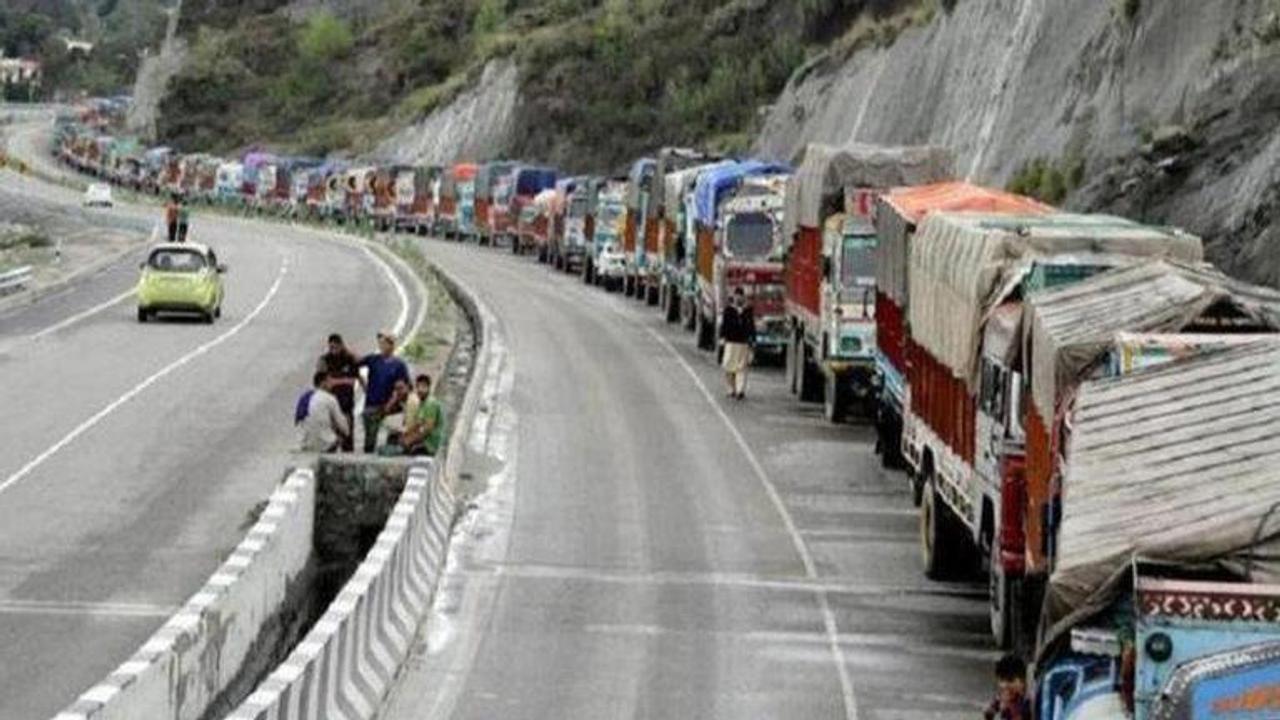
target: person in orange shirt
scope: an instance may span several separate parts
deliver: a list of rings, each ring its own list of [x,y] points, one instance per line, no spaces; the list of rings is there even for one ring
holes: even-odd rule
[[[179,211],[179,205],[176,195],[171,197],[164,207],[164,217],[168,233],[168,241],[171,243],[176,242],[178,237]]]

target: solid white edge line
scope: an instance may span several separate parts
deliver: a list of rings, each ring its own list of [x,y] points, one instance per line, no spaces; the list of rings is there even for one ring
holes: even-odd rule
[[[100,422],[109,415],[160,380],[233,337],[251,323],[271,302],[279,290],[289,267],[287,255],[283,260],[276,278],[266,295],[254,309],[237,324],[219,336],[197,347],[153,374],[87,419],[57,442],[0,483],[1,494],[22,480],[42,464]]]
[[[811,554],[779,492],[756,455],[735,424],[715,398],[689,363],[667,339],[647,324],[637,323],[669,353],[673,356],[692,380],[704,398],[720,418],[743,453],[780,517],[802,562],[807,576],[814,581],[821,580]],[[857,703],[852,681],[847,668],[844,652],[840,642],[838,625],[826,589],[819,587],[814,590],[823,619],[829,647],[836,666],[842,693],[846,720],[858,720]]]
[[[402,282],[389,265],[367,245],[361,243],[360,248],[377,266],[381,268],[392,284],[399,298],[401,306],[401,311],[393,327],[393,331],[399,339],[406,340],[402,337],[408,325],[410,302],[407,291]]]

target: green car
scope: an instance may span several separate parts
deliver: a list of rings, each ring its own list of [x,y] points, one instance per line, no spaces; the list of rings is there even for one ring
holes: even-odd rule
[[[222,277],[227,267],[218,264],[215,253],[207,246],[191,243],[157,245],[150,252],[147,260],[140,265],[142,273],[136,292],[138,302],[137,315],[139,322],[146,322],[160,312],[197,314],[208,324],[220,316],[224,293]]]

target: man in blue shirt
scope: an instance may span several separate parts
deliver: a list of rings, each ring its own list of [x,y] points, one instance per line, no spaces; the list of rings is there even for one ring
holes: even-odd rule
[[[407,386],[411,383],[409,370],[404,362],[394,354],[397,339],[392,332],[379,332],[377,338],[379,352],[365,356],[359,363],[359,367],[366,369],[368,374],[362,420],[364,431],[364,453],[373,453],[376,448],[379,428],[386,414],[385,407],[392,398],[396,381],[403,381]]]

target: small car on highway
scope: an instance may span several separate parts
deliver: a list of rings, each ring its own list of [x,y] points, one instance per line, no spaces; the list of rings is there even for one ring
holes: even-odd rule
[[[140,267],[142,272],[136,293],[138,321],[144,323],[159,313],[195,314],[207,323],[211,323],[221,315],[221,308],[225,293],[222,278],[227,268],[219,263],[213,250],[206,246],[193,243],[167,243],[154,246]]]
[[[86,207],[101,207],[108,208],[113,206],[113,199],[111,187],[108,185],[100,183],[95,183],[88,186],[83,199],[83,205]]]

